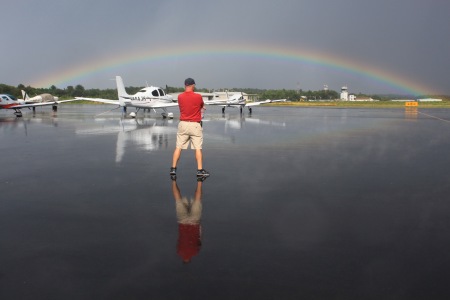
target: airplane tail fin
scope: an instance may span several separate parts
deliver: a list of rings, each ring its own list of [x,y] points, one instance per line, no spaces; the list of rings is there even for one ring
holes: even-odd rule
[[[129,96],[126,91],[124,85],[123,81],[121,77],[122,76],[116,76],[116,81],[119,103],[121,106],[125,106],[127,101],[128,103],[129,101]]]
[[[23,99],[25,101],[27,101],[29,98],[28,94],[25,92],[27,91],[21,90]]]

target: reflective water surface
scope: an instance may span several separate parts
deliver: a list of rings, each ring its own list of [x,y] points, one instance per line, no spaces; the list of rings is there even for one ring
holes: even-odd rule
[[[450,111],[437,109],[406,111],[402,109],[364,109],[256,107],[251,115],[228,108],[224,116],[219,108],[208,108],[204,123],[204,166],[212,175],[204,182],[197,182],[193,151],[182,151],[176,183],[168,175],[176,136],[177,112],[174,120],[164,120],[159,114],[139,112],[137,119],[124,118],[116,111],[97,116],[111,107],[100,105],[65,105],[55,114],[45,110],[24,113],[24,117],[17,119],[7,112],[0,112],[0,237],[0,299],[445,299],[449,298],[450,240]]]

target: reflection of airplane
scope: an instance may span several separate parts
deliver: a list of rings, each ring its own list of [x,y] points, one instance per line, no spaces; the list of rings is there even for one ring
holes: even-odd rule
[[[182,197],[181,193],[177,184],[176,180],[172,180],[172,190],[175,201],[178,224],[178,230],[177,253],[182,259],[184,263],[190,263],[193,256],[197,255],[200,250],[202,242],[202,229],[200,221],[201,221],[202,207],[202,180],[197,180],[197,185],[193,199],[189,199],[186,197]]]
[[[135,124],[124,124],[128,120],[123,120],[122,125],[122,130],[118,132],[118,135],[116,147],[116,163],[121,162],[125,152],[128,143],[133,143],[146,150],[151,151],[163,149],[167,149],[169,145],[169,134],[176,135],[176,129],[168,126],[167,122],[171,122],[173,121],[161,120],[152,120],[151,122],[143,123],[139,123],[134,118]]]
[[[225,130],[230,129],[239,129],[239,130],[243,128],[245,123],[261,125],[267,125],[281,127],[286,127],[286,123],[284,122],[278,122],[262,120],[258,118],[239,116],[241,117],[236,117],[234,118],[230,117],[226,119],[224,119],[225,121]]]
[[[27,103],[23,100],[22,99],[18,99],[15,97],[9,94],[0,94],[0,109],[12,109],[16,112],[13,113],[18,117],[22,117],[22,113],[20,109],[25,108],[32,108],[34,112],[35,111],[35,107],[44,106],[52,106],[54,112],[57,108],[57,104],[65,102],[74,101],[75,99],[70,100],[56,101],[56,100],[48,102],[32,103]]]
[[[116,76],[116,82],[119,100],[112,100],[97,98],[75,97],[79,100],[85,100],[118,105],[114,109],[122,107],[125,113],[128,106],[129,107],[136,107],[136,112],[142,109],[162,109],[163,111],[162,116],[165,117],[173,118],[173,113],[167,112],[166,108],[171,107],[178,106],[178,104],[174,102],[172,96],[168,95],[160,88],[152,86],[144,88],[135,94],[133,95],[128,95],[125,89],[123,81],[120,76]],[[132,112],[129,116],[135,117],[136,113]]]
[[[0,118],[0,134],[3,132],[19,132],[23,131],[26,136],[28,135],[28,126],[35,126],[36,124],[49,125],[54,127],[58,127],[58,119],[53,116],[48,115],[34,116],[26,115],[22,118],[17,118],[12,116],[4,118]]]
[[[263,104],[271,103],[276,102],[283,102],[287,100],[285,99],[272,100],[268,99],[264,101],[251,102],[247,102],[244,98],[243,94],[242,93],[238,94],[233,94],[232,96],[228,96],[228,92],[227,94],[227,99],[211,100],[207,100],[203,102],[208,105],[215,105],[222,106],[222,113],[226,112],[225,111],[225,107],[238,107],[240,108],[240,112],[242,113],[242,109],[244,106],[248,107],[250,114],[252,110],[251,106],[255,106]]]
[[[151,151],[163,149],[167,149],[169,145],[169,135],[171,134],[176,135],[176,128],[167,125],[174,121],[170,120],[144,119],[121,119],[120,124],[112,125],[113,126],[104,125],[105,119],[97,120],[102,122],[102,126],[94,129],[89,129],[77,130],[76,134],[92,134],[96,135],[113,134],[117,134],[116,155],[115,162],[119,163],[122,161],[126,148],[133,144],[144,150]]]

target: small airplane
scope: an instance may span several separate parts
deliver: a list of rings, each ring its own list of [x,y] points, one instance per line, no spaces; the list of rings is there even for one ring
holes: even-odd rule
[[[242,92],[239,94],[237,93],[230,96],[228,96],[228,91],[227,94],[227,99],[209,100],[204,101],[206,105],[215,105],[222,106],[222,113],[225,113],[225,108],[228,107],[239,107],[240,109],[240,113],[242,113],[243,106],[244,107],[248,107],[249,111],[249,113],[252,113],[252,106],[256,106],[258,105],[276,102],[285,102],[286,100],[287,99],[282,99],[272,100],[268,99],[263,101],[252,102],[248,102],[246,101]]]
[[[22,90],[21,91],[23,99],[26,104],[37,103],[50,102],[54,102],[59,100],[59,98],[48,93],[41,94],[30,98],[27,93],[26,91]]]
[[[77,100],[75,99],[59,101],[55,100],[46,102],[32,103],[26,103],[26,101],[22,99],[18,99],[12,95],[8,94],[0,94],[0,109],[12,109],[16,112],[13,113],[18,117],[22,117],[22,113],[20,109],[25,108],[33,109],[34,112],[36,107],[45,106],[52,106],[53,111],[57,111],[57,105],[60,103],[73,101]]]
[[[119,108],[123,108],[124,113],[128,107],[135,107],[137,112],[131,112],[130,115],[132,118],[136,118],[136,113],[141,109],[151,109],[155,112],[157,108],[163,110],[162,114],[163,118],[170,117],[168,118],[173,118],[173,112],[167,112],[167,108],[170,107],[178,106],[178,103],[174,102],[172,96],[165,93],[163,89],[154,86],[146,87],[137,92],[136,94],[132,95],[127,94],[123,81],[121,76],[116,76],[116,82],[119,100],[113,100],[97,98],[76,97],[76,99],[98,102],[117,105],[118,106],[109,111]]]

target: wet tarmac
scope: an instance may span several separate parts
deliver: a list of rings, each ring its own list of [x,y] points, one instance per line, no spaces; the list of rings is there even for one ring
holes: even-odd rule
[[[61,105],[57,114],[43,108],[35,113],[24,111],[24,118],[15,118],[10,111],[0,111],[0,238],[0,299],[448,299],[450,295],[450,110],[360,109],[255,107],[251,115],[229,108],[223,116],[219,108],[208,108],[204,123],[204,166],[212,174],[205,182],[197,182],[193,151],[182,151],[176,184],[168,176],[176,137],[177,111],[174,120],[164,120],[157,114],[140,112],[137,119],[121,118],[120,112],[114,111],[96,116],[112,107],[100,105]]]

